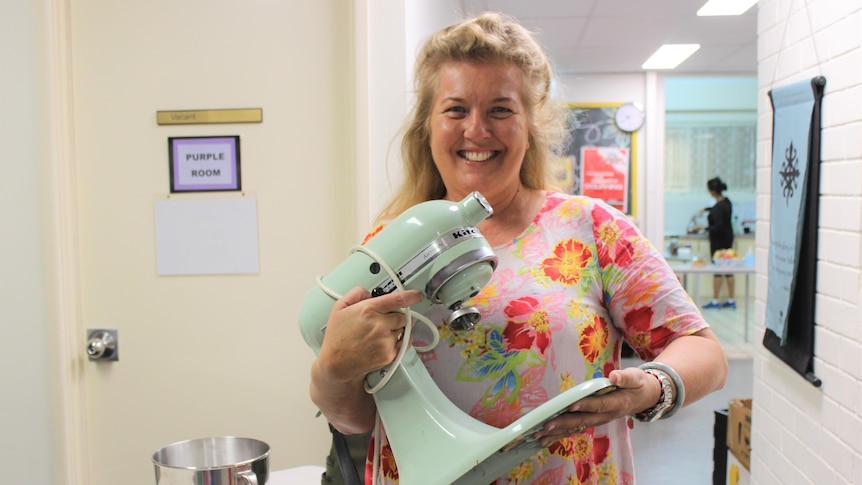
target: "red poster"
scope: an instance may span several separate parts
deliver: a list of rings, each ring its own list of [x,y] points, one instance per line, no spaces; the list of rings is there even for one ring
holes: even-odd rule
[[[582,162],[581,179],[582,194],[604,200],[621,211],[625,211],[627,206],[628,185],[629,149],[620,147],[604,147],[586,146],[581,148],[581,158]]]

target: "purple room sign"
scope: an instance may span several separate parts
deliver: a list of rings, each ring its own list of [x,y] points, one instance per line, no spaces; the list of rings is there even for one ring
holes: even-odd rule
[[[236,191],[241,189],[240,180],[240,163],[239,136],[212,136],[210,137],[172,137],[168,139],[170,166],[171,192],[222,191]]]

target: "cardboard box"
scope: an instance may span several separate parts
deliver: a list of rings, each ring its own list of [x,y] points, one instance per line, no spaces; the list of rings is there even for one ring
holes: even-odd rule
[[[748,471],[749,470],[751,449],[750,444],[751,425],[752,403],[752,399],[733,399],[729,400],[728,415],[727,440],[727,446],[730,451]]]
[[[735,455],[728,450],[727,453],[727,472],[726,485],[749,485],[751,482],[750,473],[748,469],[737,459]]]

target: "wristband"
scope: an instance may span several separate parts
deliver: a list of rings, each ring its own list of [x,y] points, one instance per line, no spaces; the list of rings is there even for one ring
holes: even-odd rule
[[[654,369],[663,372],[671,379],[676,389],[676,394],[674,398],[673,406],[662,415],[660,419],[665,419],[670,417],[676,413],[684,404],[685,400],[685,386],[679,374],[671,367],[660,362],[646,362],[638,367],[643,370]]]
[[[661,392],[658,401],[653,406],[635,414],[634,418],[641,422],[650,423],[662,418],[673,406],[674,398],[674,393],[670,377],[662,371],[647,368],[644,372],[656,378],[659,383]]]

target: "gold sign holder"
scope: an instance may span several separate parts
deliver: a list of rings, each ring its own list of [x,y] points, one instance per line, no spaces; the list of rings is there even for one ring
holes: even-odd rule
[[[252,108],[248,109],[197,110],[167,111],[157,111],[157,124],[162,125],[197,124],[252,123],[258,123],[262,122],[262,108]]]

